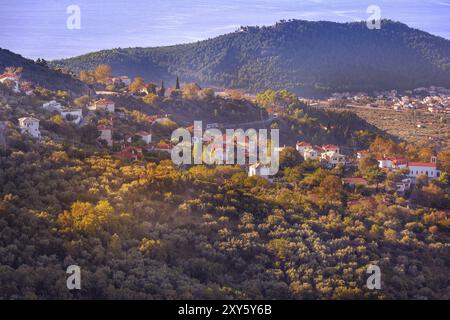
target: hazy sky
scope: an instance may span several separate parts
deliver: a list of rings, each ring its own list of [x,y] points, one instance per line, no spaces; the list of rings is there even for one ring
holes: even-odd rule
[[[51,59],[73,56],[102,49],[121,47],[149,47],[197,41],[233,31],[242,25],[270,25],[281,19],[325,20],[341,22],[366,20],[369,15],[365,12],[369,5],[378,5],[381,9],[382,18],[388,18],[406,23],[410,26],[450,39],[450,0],[312,0],[185,0],[130,0],[126,1],[112,0],[105,1],[85,0],[0,0],[0,47],[5,48],[31,58],[41,57]],[[66,27],[66,21],[69,16],[66,12],[68,5],[78,5],[81,10],[81,30],[71,30]]]

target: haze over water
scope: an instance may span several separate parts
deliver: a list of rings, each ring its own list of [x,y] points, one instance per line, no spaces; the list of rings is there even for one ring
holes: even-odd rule
[[[378,5],[381,9],[382,18],[387,18],[405,23],[413,27],[450,39],[450,0],[360,0],[356,1],[340,0],[278,0],[274,1],[260,0],[137,0],[124,1],[114,0],[103,1],[83,0],[30,0],[16,1],[0,0],[0,11],[2,15],[0,22],[0,47],[5,48],[29,58],[37,58],[54,59],[74,56],[103,49],[134,47],[151,47],[198,41],[234,31],[240,26],[251,25],[270,25],[282,19],[326,20],[340,22],[346,22],[366,20],[369,15],[366,10],[369,5]],[[74,4],[81,8],[81,30],[69,30],[66,26],[67,15],[66,8]]]

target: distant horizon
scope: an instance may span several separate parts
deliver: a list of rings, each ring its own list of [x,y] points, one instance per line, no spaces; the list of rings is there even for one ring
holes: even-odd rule
[[[149,47],[160,47],[202,41],[235,31],[241,26],[270,26],[281,20],[327,21],[341,23],[364,21],[371,15],[366,12],[368,5],[378,5],[381,10],[381,18],[401,22],[413,28],[450,40],[450,0],[429,0],[423,1],[389,0],[362,0],[357,2],[348,0],[304,0],[300,1],[284,0],[275,1],[263,0],[249,0],[243,3],[238,0],[174,0],[168,1],[154,0],[150,3],[144,0],[136,0],[125,3],[118,0],[110,0],[107,5],[102,1],[76,0],[47,1],[27,0],[16,3],[8,3],[4,0],[0,0],[0,11],[4,14],[0,24],[0,47],[31,59],[43,58],[47,60],[63,59],[103,50],[122,48]],[[69,16],[66,12],[67,7],[74,4],[81,8],[81,30],[69,30],[66,26],[66,21]]]

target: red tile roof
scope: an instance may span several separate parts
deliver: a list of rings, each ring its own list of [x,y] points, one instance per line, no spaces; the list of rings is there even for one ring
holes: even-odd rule
[[[100,104],[101,105],[114,104],[114,102],[110,100],[105,99],[101,99],[95,102],[96,105]]]
[[[408,166],[431,167],[435,167],[437,166],[436,163],[422,162],[408,162]]]
[[[173,145],[165,143],[158,143],[156,146],[157,149],[168,150],[172,149],[173,147]]]
[[[18,78],[18,76],[14,74],[9,73],[5,73],[1,75],[0,74],[0,79],[9,78]]]
[[[339,149],[339,147],[335,145],[325,145],[321,147],[325,150],[335,149]]]
[[[130,161],[133,160],[138,159],[142,159],[143,157],[143,153],[141,148],[130,146],[129,146],[118,152],[114,154],[119,157]]]
[[[297,142],[297,146],[302,147],[302,146],[306,147],[308,146],[312,146],[311,144],[303,141],[299,141],[301,142]]]

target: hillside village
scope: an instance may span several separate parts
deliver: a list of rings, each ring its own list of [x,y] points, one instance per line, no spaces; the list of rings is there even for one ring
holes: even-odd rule
[[[78,75],[64,69],[58,71],[86,84],[88,89],[82,94],[64,90],[51,90],[21,78],[21,68],[9,67],[0,77],[0,179],[1,183],[0,220],[5,227],[2,237],[16,245],[5,249],[19,252],[0,257],[6,274],[12,275],[17,268],[44,268],[50,279],[30,279],[31,287],[42,287],[43,293],[30,288],[28,282],[4,292],[3,297],[13,298],[25,291],[32,297],[72,297],[65,291],[52,291],[52,281],[66,276],[59,266],[74,260],[86,267],[86,276],[92,280],[80,297],[199,298],[385,298],[400,297],[428,298],[448,296],[448,285],[435,285],[447,282],[445,259],[448,243],[450,196],[450,149],[443,143],[417,145],[389,135],[350,112],[337,112],[314,106],[317,102],[301,98],[286,90],[268,90],[252,95],[235,89],[207,88],[175,78],[173,87],[164,82],[148,83],[142,78],[115,74],[109,65],[100,65],[94,70],[83,70]],[[177,141],[171,141],[171,133],[180,126],[192,132],[193,120],[204,120],[204,129],[249,128],[280,129],[280,171],[274,176],[268,176],[265,165],[175,165],[169,158]],[[382,292],[367,291],[362,276],[368,264],[375,262],[385,269],[386,289]],[[427,102],[439,109],[449,99],[441,96],[439,102],[433,98]],[[32,247],[38,259],[21,255]]]
[[[162,136],[157,134],[162,139],[158,141],[152,140],[154,125],[168,123],[175,129],[176,124],[166,115],[148,115],[137,112],[136,114],[145,121],[145,130],[116,132],[114,124],[116,119],[129,121],[134,115],[124,108],[116,108],[113,98],[122,95],[130,95],[151,103],[158,99],[190,97],[196,96],[217,97],[221,99],[249,99],[257,102],[264,93],[253,97],[237,90],[224,90],[202,89],[196,84],[185,84],[182,90],[178,77],[175,87],[166,89],[163,80],[160,86],[153,83],[145,83],[143,78],[137,77],[132,81],[127,75],[112,76],[112,71],[108,65],[101,65],[94,71],[83,71],[79,77],[68,70],[60,70],[63,74],[68,74],[89,84],[95,83],[95,97],[84,96],[72,101],[73,106],[67,106],[56,100],[51,100],[42,104],[42,109],[51,114],[57,114],[65,121],[80,127],[95,124],[98,133],[97,144],[98,148],[109,148],[112,155],[125,161],[144,161],[144,153],[161,152],[167,155],[162,157],[167,159],[177,141],[170,141],[169,135]],[[315,145],[305,141],[299,141],[293,146],[304,161],[318,162],[325,169],[341,167],[347,175],[358,167],[358,162],[367,157],[374,156],[380,169],[385,172],[399,171],[404,174],[403,178],[396,181],[394,190],[400,194],[410,191],[418,176],[430,179],[439,179],[441,171],[437,169],[438,164],[436,155],[432,150],[429,161],[410,161],[403,155],[374,154],[367,150],[342,153],[339,145]],[[450,90],[433,87],[414,89],[415,96],[399,96],[396,90],[381,92],[373,98],[364,93],[353,95],[349,93],[336,93],[326,101],[330,104],[355,103],[365,103],[374,109],[378,106],[391,107],[395,110],[409,108],[434,112],[450,113]],[[8,67],[0,77],[0,82],[14,93],[28,96],[35,95],[33,83],[20,81],[22,68]],[[17,119],[20,132],[36,139],[41,139],[39,120],[31,115]],[[277,120],[278,114],[286,111],[286,102],[280,103],[281,97],[277,97],[266,110],[269,118],[263,121]],[[249,177],[259,176],[271,181],[278,178],[267,176],[264,165],[257,163],[253,165],[244,165]],[[353,186],[357,185],[368,186],[369,182],[362,177],[343,177],[342,184]],[[207,124],[206,128],[218,127],[219,123]],[[304,103],[317,104],[314,100],[303,101]],[[279,151],[283,152],[287,148],[285,144]],[[96,76],[102,79],[96,83]],[[204,146],[210,141],[203,140]],[[192,131],[192,126],[186,128]],[[267,106],[267,101],[262,102]],[[419,93],[423,98],[419,99]]]

